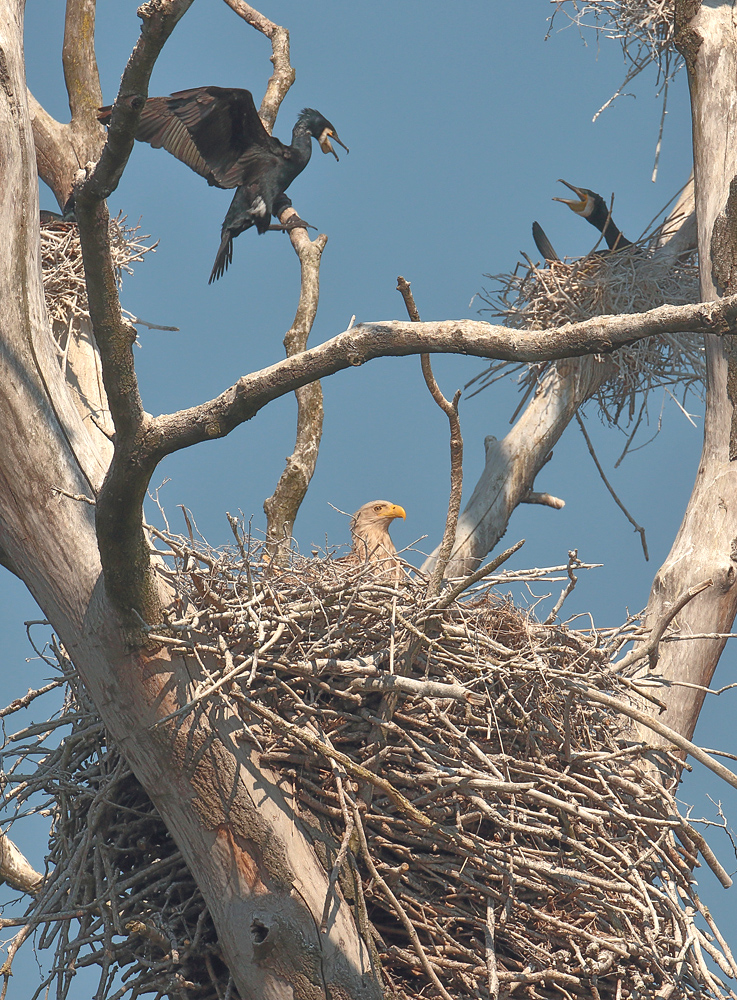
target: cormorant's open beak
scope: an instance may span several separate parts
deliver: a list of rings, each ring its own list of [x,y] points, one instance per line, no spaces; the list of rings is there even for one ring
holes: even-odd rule
[[[399,505],[391,504],[382,516],[384,516],[391,520],[398,518],[406,519],[406,513],[403,507]]]
[[[326,128],[319,137],[318,142],[323,153],[332,153],[339,162],[339,158],[334,150],[330,141],[331,138],[349,153],[348,147],[344,145],[335,132],[327,128]]]
[[[570,209],[578,214],[582,214],[588,203],[588,195],[586,191],[568,183],[562,179],[558,179],[558,182],[563,184],[578,195],[578,200],[565,199],[556,197],[552,199],[568,205]]]

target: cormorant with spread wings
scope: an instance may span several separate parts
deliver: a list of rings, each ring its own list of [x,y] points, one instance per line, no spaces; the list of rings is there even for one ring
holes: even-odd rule
[[[265,130],[249,90],[207,86],[177,92],[167,97],[148,98],[142,112],[135,138],[158,148],[163,147],[213,185],[222,188],[237,188],[222,226],[221,241],[209,281],[219,279],[232,261],[232,242],[237,235],[254,225],[260,234],[270,229],[290,229],[307,225],[298,217],[281,226],[271,226],[270,220],[292,204],[285,191],[311,159],[311,138],[316,138],[324,153],[332,153],[337,158],[331,139],[348,151],[339,138],[333,125],[316,110],[307,108],[301,112],[293,129],[291,145],[285,145]],[[105,124],[110,122],[112,107],[100,108],[99,120]]]

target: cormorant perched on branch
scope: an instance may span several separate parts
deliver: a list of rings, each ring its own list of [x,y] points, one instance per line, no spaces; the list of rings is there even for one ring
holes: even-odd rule
[[[588,189],[576,187],[559,178],[560,182],[576,193],[577,199],[552,198],[566,204],[571,210],[585,218],[602,234],[610,251],[617,251],[633,244],[624,236],[612,220],[609,208],[601,195]],[[535,221],[532,228],[533,238],[540,254],[548,261],[560,259],[554,250],[542,228]]]
[[[240,233],[254,225],[260,234],[270,229],[285,230],[308,225],[297,217],[284,226],[270,226],[271,216],[280,214],[291,202],[284,192],[309,161],[312,149],[311,138],[317,139],[323,152],[336,154],[330,142],[331,138],[348,151],[339,138],[333,125],[316,110],[307,108],[300,113],[292,133],[292,142],[288,147],[266,131],[257,112],[251,93],[244,89],[231,89],[209,86],[177,92],[168,97],[149,97],[142,112],[135,139],[149,143],[155,148],[163,147],[207,180],[209,185],[237,189],[222,226],[221,242],[208,283],[220,278],[232,260],[232,241]],[[113,107],[100,108],[99,121],[109,124]]]

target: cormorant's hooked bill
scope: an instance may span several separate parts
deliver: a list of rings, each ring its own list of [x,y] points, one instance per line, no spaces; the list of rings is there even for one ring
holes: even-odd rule
[[[349,150],[338,137],[335,127],[317,110],[306,108],[301,112],[293,129],[291,145],[285,145],[266,131],[257,112],[251,93],[244,89],[208,86],[177,92],[167,97],[150,97],[144,105],[135,138],[158,148],[163,147],[207,180],[208,184],[223,188],[237,188],[221,229],[221,241],[209,281],[220,278],[232,260],[232,241],[243,231],[254,226],[260,234],[272,229],[284,231],[308,225],[297,216],[283,225],[270,225],[271,216],[280,214],[292,204],[285,191],[311,158],[311,138],[315,137],[324,153],[331,153],[338,159],[330,140]],[[108,125],[112,114],[112,106],[100,109],[99,120]]]
[[[610,210],[602,196],[591,190],[575,186],[562,179],[558,180],[577,195],[577,199],[565,199],[554,196],[553,200],[566,204],[571,210],[580,215],[601,232],[610,250],[617,250],[632,245],[613,222]]]

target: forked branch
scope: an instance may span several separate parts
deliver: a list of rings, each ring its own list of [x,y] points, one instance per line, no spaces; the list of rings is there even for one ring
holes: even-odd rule
[[[294,449],[272,495],[264,501],[264,510],[267,516],[267,549],[273,565],[281,565],[288,553],[295,520],[315,470],[322,433],[324,411],[322,390],[319,380],[295,389],[297,404],[297,431]],[[300,297],[294,321],[284,340],[287,357],[294,357],[304,351],[316,316],[319,298],[319,279],[321,255],[327,243],[327,236],[322,234],[311,242],[305,229],[295,229],[289,233],[300,261],[301,273]],[[294,213],[294,209],[290,208],[282,215],[286,218]]]
[[[463,441],[458,411],[458,405],[461,393],[457,391],[451,403],[445,398],[436,381],[433,373],[429,354],[421,354],[421,364],[424,380],[434,400],[448,417],[450,428],[450,492],[446,523],[442,540],[427,588],[427,598],[434,598],[439,593],[444,573],[454,545],[462,495],[463,477]],[[421,322],[409,282],[399,275],[397,287],[404,300],[410,320],[414,322]]]

